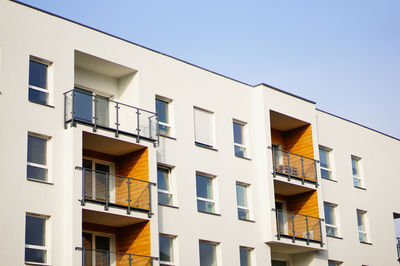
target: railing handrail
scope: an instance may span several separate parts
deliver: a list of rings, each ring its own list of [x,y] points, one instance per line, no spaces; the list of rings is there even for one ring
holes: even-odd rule
[[[313,158],[308,157],[303,155],[298,154],[287,151],[277,148],[270,146],[266,147],[269,149],[281,151],[287,153],[301,157],[312,160],[318,163],[319,163],[319,160],[317,160]]]
[[[129,253],[122,252],[116,251],[110,251],[98,249],[94,249],[79,247],[75,247],[75,250],[80,250],[84,251],[86,250],[90,251],[103,252],[119,254],[128,255],[137,257],[141,257],[148,258],[154,260],[158,260],[158,257],[156,257],[144,255]]]
[[[138,181],[142,182],[147,183],[154,186],[156,185],[156,183],[139,179],[134,178],[121,175],[117,174],[110,173],[96,170],[95,169],[91,169],[78,166],[75,166],[75,169],[80,170],[82,170],[94,172],[104,174],[106,174],[118,177],[125,178],[132,180]]]
[[[324,219],[319,217],[316,217],[308,215],[296,213],[288,211],[281,210],[275,209],[277,208],[272,208],[272,211],[281,212],[295,215],[307,217],[322,220],[320,221],[324,221]]]
[[[127,104],[113,100],[109,98],[108,99],[109,102],[118,103],[116,104],[121,105],[132,108],[149,113],[154,115],[156,116],[158,115],[154,112],[137,107]],[[72,89],[68,91],[63,93],[65,95],[71,92],[75,91],[75,89]],[[94,97],[95,97],[96,99],[97,95],[91,95],[89,96]]]

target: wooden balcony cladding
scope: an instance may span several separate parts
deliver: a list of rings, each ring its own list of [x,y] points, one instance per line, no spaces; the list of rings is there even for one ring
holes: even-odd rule
[[[287,131],[280,131],[271,127],[271,138],[272,144],[277,144],[281,145],[283,150],[311,158],[314,158],[313,144],[312,135],[312,130],[311,125],[307,125]]]
[[[308,192],[307,192],[291,196],[284,196],[279,194],[275,194],[275,199],[286,203],[286,210],[290,212],[316,217],[320,217],[319,216],[318,202],[317,191],[310,191]]]

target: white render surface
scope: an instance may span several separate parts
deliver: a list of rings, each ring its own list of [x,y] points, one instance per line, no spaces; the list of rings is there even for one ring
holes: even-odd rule
[[[159,257],[158,237],[160,233],[174,236],[174,259],[177,266],[199,265],[199,239],[217,243],[217,266],[240,266],[239,246],[252,248],[252,265],[271,265],[271,259],[286,260],[290,266],[328,265],[328,260],[342,261],[344,265],[398,265],[396,251],[393,212],[400,213],[398,194],[400,183],[398,169],[400,141],[377,132],[318,110],[313,103],[264,85],[250,86],[83,26],[11,1],[0,0],[0,145],[1,179],[3,186],[0,209],[3,218],[0,223],[1,233],[0,256],[2,265],[24,265],[25,213],[35,213],[49,216],[46,238],[49,265],[80,265],[81,255],[75,248],[81,246],[82,226],[82,208],[80,201],[82,188],[80,173],[73,168],[82,164],[82,132],[93,132],[90,127],[78,124],[76,128],[64,128],[64,93],[77,86],[87,88],[121,102],[155,112],[155,95],[171,99],[172,138],[161,137],[157,149],[149,142],[141,141],[139,145],[148,146],[150,181],[157,182],[157,163],[172,166],[172,188],[175,208],[157,205],[157,187],[152,187],[152,203],[154,215],[150,218],[140,213],[133,213],[132,217],[151,221],[151,256]],[[322,228],[324,246],[287,243],[276,239],[274,185],[272,169],[271,136],[270,109],[312,125],[314,157],[319,160],[318,145],[333,149],[334,173],[337,182],[323,179],[318,174],[318,201],[319,217],[324,218],[323,201],[337,204],[339,208],[341,238],[326,237],[324,222]],[[27,146],[28,131],[50,137],[48,154],[49,180],[48,184],[26,180]],[[52,62],[49,71],[50,107],[28,101],[29,59],[31,55]],[[213,112],[214,126],[214,150],[196,146],[193,110],[194,106]],[[217,215],[197,212],[196,171],[213,175]],[[232,120],[246,122],[246,136],[247,160],[234,155]],[[237,219],[236,182],[248,184],[248,197],[252,222]],[[356,209],[367,210],[369,244],[359,243]],[[351,155],[360,157],[366,190],[353,187]],[[114,139],[114,133],[99,129],[96,134]],[[119,139],[136,144],[136,138],[120,135]],[[107,213],[126,216],[126,211],[111,209]]]

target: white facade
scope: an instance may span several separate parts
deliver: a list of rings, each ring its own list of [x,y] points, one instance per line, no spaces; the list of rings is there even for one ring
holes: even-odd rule
[[[147,256],[159,257],[159,234],[173,237],[173,265],[200,265],[199,240],[216,244],[215,265],[240,265],[240,246],[250,251],[251,265],[285,265],[271,264],[271,260],[285,261],[287,265],[328,265],[328,259],[346,265],[398,265],[393,214],[400,214],[400,207],[396,191],[400,184],[397,168],[399,140],[316,109],[314,103],[263,84],[251,86],[64,19],[12,1],[0,0],[0,118],[1,130],[0,157],[2,172],[1,236],[0,255],[2,265],[26,265],[26,215],[35,214],[45,217],[45,245],[47,262],[39,265],[82,265],[82,252],[76,249],[82,246],[82,231],[91,232],[82,223],[99,224],[117,232],[121,227],[149,222],[150,249]],[[116,157],[144,149],[148,151],[148,182],[157,183],[157,164],[170,169],[169,191],[172,195],[172,206],[158,205],[157,187],[150,184],[150,213],[134,210],[129,215],[125,209],[111,207],[107,210],[100,204],[88,202],[82,207],[82,173],[74,167],[82,167],[82,160],[91,157],[84,153],[89,150]],[[138,142],[134,131],[116,136],[115,131],[100,127],[94,133],[92,124],[77,123],[75,128],[65,115],[64,93],[78,87],[119,102],[154,112],[156,98],[168,102],[168,122],[170,137],[160,136],[158,141],[152,140],[150,119],[140,121],[141,134],[147,136]],[[333,181],[321,177],[320,166],[316,163],[315,181],[310,182],[277,173],[270,147],[275,145],[272,130],[287,131],[309,126],[311,142],[304,148],[313,152],[313,159],[319,160],[319,147],[328,148]],[[318,212],[316,219],[321,221],[320,234],[318,239],[318,226],[300,235],[291,232],[289,219],[281,233],[286,237],[278,237],[279,226],[274,209],[278,198],[292,198],[296,206],[296,195],[311,193],[315,199],[309,208]],[[28,134],[36,134],[46,138],[48,177],[46,183],[27,179]],[[29,101],[29,61],[41,59],[47,66],[48,106]],[[196,173],[211,177],[212,189],[210,200],[215,208],[212,214],[198,210],[198,188]],[[324,202],[335,205],[335,225],[338,233],[336,237],[326,237]],[[236,184],[246,186],[248,219],[238,219]],[[241,147],[245,149],[245,156],[235,156],[233,121],[239,121],[243,126]],[[119,114],[120,130],[136,129],[136,120],[128,120],[122,108]],[[357,210],[365,212],[364,223],[365,243],[360,242],[357,221]],[[352,157],[357,159],[361,188],[353,186]],[[111,104],[108,125],[113,128],[117,121]],[[194,108],[207,111],[204,118],[194,120]],[[123,244],[117,244],[120,233],[115,233],[111,250]],[[206,147],[199,142],[197,130],[201,130],[201,140],[210,141]],[[208,124],[212,130],[202,130]],[[159,260],[153,260],[153,265],[159,265]]]

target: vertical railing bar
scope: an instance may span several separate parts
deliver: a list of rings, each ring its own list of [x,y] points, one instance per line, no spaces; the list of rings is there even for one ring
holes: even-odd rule
[[[110,266],[110,251],[106,251],[106,265],[109,266]]]
[[[128,258],[129,266],[132,266],[132,262],[131,264],[132,260],[131,255],[130,253]]]
[[[288,170],[288,181],[290,181],[291,173],[290,160],[290,156],[289,152],[285,152],[287,153],[288,167],[287,172]]]
[[[294,214],[291,214],[292,220],[292,242],[295,243],[295,231],[294,218]]]
[[[75,116],[75,90],[72,90],[72,97],[71,104],[72,102],[71,118],[71,122],[72,126],[76,127]]]
[[[152,214],[152,204],[151,199],[152,201],[151,192],[151,185],[149,182],[147,186],[148,186],[149,200],[148,198],[149,202],[149,208],[148,217],[151,218]]]
[[[84,206],[85,204],[85,168],[82,168],[82,195],[81,206]]]
[[[318,178],[317,165],[317,161],[314,160],[314,164],[315,174],[315,179],[316,183],[315,184],[317,189],[318,187]]]
[[[309,217],[305,216],[306,228],[307,243],[307,245],[309,245],[310,239],[309,233],[308,222],[308,218]]]
[[[67,129],[66,120],[67,122],[67,115],[66,108],[67,110],[66,106],[67,100],[67,95],[65,92],[64,97],[64,128]]]
[[[160,142],[159,141],[160,137],[159,130],[159,118],[157,114],[156,117],[156,128],[157,140],[157,144],[158,146]]]
[[[304,169],[303,156],[300,156],[301,160],[301,164],[302,174],[302,183],[304,186],[304,180],[305,176]]]
[[[130,214],[131,209],[131,205],[130,192],[130,186],[131,182],[129,176],[128,178],[128,183],[127,181],[128,187],[128,197],[127,202],[128,200],[128,205],[127,214]]]
[[[277,170],[276,162],[277,158],[276,157],[276,153],[275,155],[276,150],[275,147],[271,147],[272,152],[273,164],[273,177],[276,177],[276,168]]]
[[[116,111],[116,124],[115,122],[116,128],[115,137],[118,137],[119,135],[119,108],[120,110],[119,104],[118,102],[114,102],[117,104],[115,105]]]
[[[93,120],[94,118],[94,123],[93,132],[96,132],[97,128],[97,95],[93,95],[95,96],[91,96],[93,97],[92,100],[94,103],[94,115]]]
[[[105,175],[105,184],[106,188],[104,189],[106,189],[105,194],[106,199],[105,210],[108,210],[109,206],[109,196],[110,198],[109,191],[109,175],[107,172]]]
[[[149,118],[148,116],[149,124],[149,138],[152,139],[152,124],[151,120],[152,116],[150,116]]]
[[[136,142],[139,143],[140,141],[140,124],[139,126],[140,122],[140,112],[138,108],[136,108],[137,120],[137,137]]]
[[[82,241],[82,247],[83,247],[82,250],[83,251],[82,254],[82,265],[86,265],[85,256],[85,248],[83,246],[83,240]]]
[[[319,221],[320,236],[320,242],[321,240],[320,244],[322,248],[324,243],[323,242],[322,228],[322,224],[321,223],[322,219],[318,219]]]
[[[276,213],[277,227],[277,239],[280,240],[281,236],[280,219],[279,213],[280,211],[282,216],[283,214],[280,210],[276,209]]]

